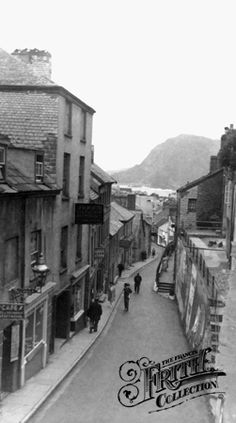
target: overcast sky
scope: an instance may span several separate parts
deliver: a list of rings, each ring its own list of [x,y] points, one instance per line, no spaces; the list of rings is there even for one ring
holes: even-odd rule
[[[62,85],[96,110],[93,127],[93,141],[95,148],[95,160],[105,171],[130,167],[141,162],[156,145],[182,133],[206,136],[215,139],[220,137],[224,131],[224,127],[236,122],[236,63],[235,59],[236,47],[235,0],[66,0],[14,0],[0,3],[1,17],[0,33],[1,47],[10,53],[16,48],[33,48],[46,49],[52,54],[53,80]]]

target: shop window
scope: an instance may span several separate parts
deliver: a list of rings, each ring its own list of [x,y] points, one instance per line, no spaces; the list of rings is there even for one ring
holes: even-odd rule
[[[84,181],[85,163],[85,158],[84,156],[80,156],[79,171],[79,180],[78,195],[81,197],[85,196],[84,195]]]
[[[7,240],[6,239],[4,248],[5,250],[5,263],[4,267],[5,275],[5,282],[8,283],[18,279],[19,275],[19,241],[18,237],[14,237],[12,238]]]
[[[66,153],[64,153],[63,173],[63,188],[62,193],[63,197],[69,198],[69,187],[70,169],[70,154]]]
[[[41,230],[36,230],[38,231],[32,231],[30,235],[30,255],[31,273],[30,280],[32,280],[34,279],[34,275],[32,270],[32,266],[33,266],[38,262],[40,251],[41,253]]]
[[[66,135],[70,137],[72,136],[72,103],[70,101],[66,101],[65,119],[65,135]]]
[[[60,270],[62,271],[66,269],[67,267],[67,257],[68,239],[68,227],[66,226],[61,229],[61,236],[60,251],[61,255],[60,256]]]
[[[188,212],[196,212],[196,201],[198,200],[194,199],[188,199]]]
[[[86,130],[87,118],[86,111],[82,110],[81,111],[81,140],[82,142],[86,142]]]
[[[76,252],[76,258],[77,260],[81,260],[82,258],[82,225],[77,225],[77,235]]]
[[[29,354],[42,340],[43,342],[43,323],[44,309],[45,303],[42,303],[33,310],[26,318],[25,342],[25,356]]]
[[[6,151],[5,147],[1,146],[0,147],[0,182],[5,180],[6,172],[5,173],[6,167]]]
[[[73,317],[79,312],[83,310],[83,306],[84,288],[83,290],[84,284],[84,279],[73,285],[72,297],[71,312],[71,317]]]
[[[37,183],[43,182],[44,172],[44,157],[42,153],[36,153],[35,170],[35,179]]]

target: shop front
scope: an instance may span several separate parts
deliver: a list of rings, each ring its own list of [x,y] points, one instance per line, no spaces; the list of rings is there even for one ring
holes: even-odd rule
[[[27,297],[25,301],[25,318],[23,322],[22,339],[21,364],[21,372],[20,385],[23,386],[25,382],[46,366],[48,356],[49,344],[51,329],[52,298],[55,283],[49,282],[42,288],[42,292],[33,294]]]
[[[77,332],[82,329],[86,326],[86,312],[89,296],[89,284],[90,276],[89,271],[90,265],[86,265],[72,273],[71,280],[71,296],[70,319],[70,330],[72,333]]]

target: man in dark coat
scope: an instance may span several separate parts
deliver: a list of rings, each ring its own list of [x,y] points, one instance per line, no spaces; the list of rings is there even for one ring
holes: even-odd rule
[[[98,323],[102,314],[102,308],[97,299],[94,300],[93,299],[88,310],[87,311],[87,316],[89,317],[90,321],[90,332],[91,334],[93,329],[95,333],[97,330]]]
[[[130,284],[125,282],[123,291],[124,295],[124,305],[125,311],[128,311],[129,309],[129,303],[130,295],[132,292],[131,287],[130,289]]]
[[[124,267],[123,263],[119,263],[117,267],[118,269],[118,275],[120,278],[124,269]]]
[[[141,275],[138,272],[134,278],[134,285],[135,293],[139,294],[140,286],[142,279]]]

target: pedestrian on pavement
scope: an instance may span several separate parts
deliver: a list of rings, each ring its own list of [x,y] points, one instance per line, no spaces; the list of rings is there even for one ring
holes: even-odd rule
[[[118,276],[121,277],[122,273],[123,269],[124,271],[124,267],[123,263],[119,263],[117,267],[118,269]]]
[[[129,305],[130,295],[132,292],[131,287],[130,289],[130,285],[129,283],[125,283],[124,286],[123,293],[124,291],[124,305],[125,311],[128,311],[129,309]]]
[[[156,253],[155,248],[153,248],[152,251],[152,256],[154,259],[154,257]]]
[[[114,284],[111,282],[110,281],[108,292],[108,301],[110,302],[111,306],[112,304],[115,300],[116,290]]]
[[[88,310],[87,311],[87,316],[89,317],[90,321],[90,332],[91,334],[93,329],[95,333],[96,331],[97,333],[98,323],[102,314],[102,308],[98,301],[98,298],[94,298],[96,299],[93,299]]]
[[[134,287],[135,293],[139,294],[140,286],[142,279],[141,275],[138,273],[137,273],[134,278]]]

